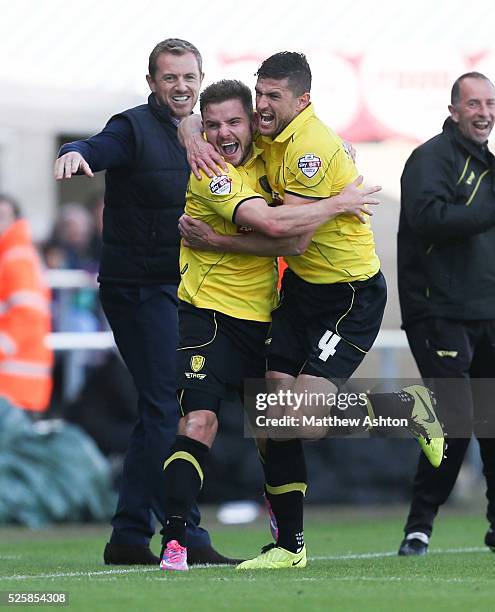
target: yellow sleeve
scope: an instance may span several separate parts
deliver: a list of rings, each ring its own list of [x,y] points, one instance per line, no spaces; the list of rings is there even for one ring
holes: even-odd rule
[[[228,167],[228,173],[217,176],[211,179],[205,176],[199,181],[192,174],[190,180],[189,189],[193,198],[200,201],[202,205],[207,207],[216,214],[233,223],[233,216],[239,204],[247,199],[256,198],[261,198],[262,196],[245,184],[242,178],[235,168],[229,164]]]
[[[338,193],[358,175],[354,164],[347,154],[341,142],[340,138],[323,125],[319,130],[309,131],[289,144],[286,151],[286,180],[285,191],[308,198],[315,199],[325,198]]]

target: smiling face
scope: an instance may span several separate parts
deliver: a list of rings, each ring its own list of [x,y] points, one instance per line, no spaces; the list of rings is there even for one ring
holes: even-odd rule
[[[299,96],[295,95],[289,86],[288,77],[280,80],[269,78],[258,78],[255,88],[256,94],[256,108],[258,115],[258,126],[259,132],[263,135],[274,137],[281,133],[290,122],[303,110],[308,106],[310,99],[310,93],[305,93]]]
[[[159,104],[168,106],[172,115],[178,119],[182,119],[190,114],[197,101],[203,76],[199,70],[197,58],[191,51],[180,55],[169,53],[163,53],[158,56],[156,63],[156,69],[153,75],[146,76],[150,88]]]
[[[229,163],[235,166],[241,165],[247,161],[251,155],[252,151],[253,127],[252,119],[247,113],[240,99],[236,98],[222,102],[207,104],[203,111],[203,123],[207,139],[224,158]]]
[[[459,100],[454,104],[449,106],[449,110],[453,121],[458,124],[460,132],[467,138],[481,144],[486,142],[494,125],[495,117],[495,90],[492,84],[486,79],[466,77],[459,83]]]

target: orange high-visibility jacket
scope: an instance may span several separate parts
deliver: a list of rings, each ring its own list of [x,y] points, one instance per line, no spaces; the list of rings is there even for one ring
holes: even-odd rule
[[[45,338],[51,328],[50,301],[50,292],[43,277],[40,258],[33,244],[29,227],[26,221],[21,219],[12,224],[0,237],[0,395],[7,397],[12,403],[28,410],[40,412],[46,410],[49,404],[52,387],[53,352],[45,346]]]

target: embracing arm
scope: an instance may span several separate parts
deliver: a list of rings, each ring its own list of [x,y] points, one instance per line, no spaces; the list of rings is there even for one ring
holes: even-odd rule
[[[208,224],[184,214],[179,221],[179,230],[183,239],[183,245],[190,248],[208,251],[247,254],[251,254],[263,257],[273,257],[281,255],[294,256],[303,254],[311,241],[312,233],[282,238],[273,238],[254,231],[235,235],[225,235],[217,234]]]
[[[291,194],[285,194],[284,205],[276,207],[270,207],[262,200],[257,198],[243,201],[234,214],[235,224],[249,226],[264,234],[274,238],[296,236],[314,232],[319,225],[340,214],[355,215],[362,223],[366,222],[366,215],[372,215],[371,211],[367,209],[367,205],[375,205],[381,203],[370,195],[382,189],[378,186],[360,189],[363,179],[360,175],[355,181],[347,186],[336,196],[315,201],[301,198]]]

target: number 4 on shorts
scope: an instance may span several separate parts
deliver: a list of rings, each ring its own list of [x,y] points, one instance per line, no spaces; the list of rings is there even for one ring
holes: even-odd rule
[[[318,346],[318,348],[322,350],[321,354],[319,355],[319,359],[326,362],[329,356],[333,356],[336,352],[336,346],[341,341],[341,337],[335,333],[330,331],[331,330],[326,330],[322,337],[320,339]]]

